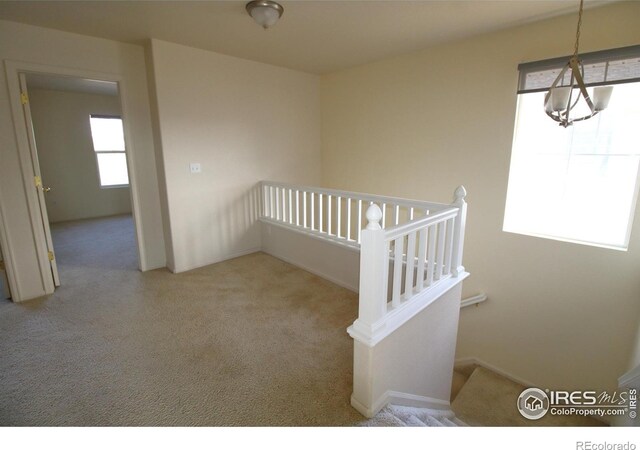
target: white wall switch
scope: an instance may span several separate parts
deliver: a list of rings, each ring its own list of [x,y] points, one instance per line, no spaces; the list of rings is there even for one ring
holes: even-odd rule
[[[199,163],[190,163],[190,171],[192,174],[197,173],[201,173],[201,164]]]

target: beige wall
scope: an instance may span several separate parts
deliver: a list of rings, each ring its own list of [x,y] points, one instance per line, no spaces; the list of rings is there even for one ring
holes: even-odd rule
[[[589,388],[614,388],[618,376],[627,371],[640,315],[640,207],[637,212],[628,253],[507,233],[502,230],[516,104],[517,64],[522,62],[566,55],[572,50],[576,17],[570,15],[454,43],[324,76],[322,82],[323,185],[327,187],[445,202],[451,201],[455,186],[463,183],[468,191],[469,212],[464,262],[472,277],[465,281],[464,296],[486,291],[490,301],[462,312],[457,357],[477,357],[506,371],[544,387]],[[640,44],[640,2],[623,2],[585,12],[581,44],[583,52]]]
[[[79,219],[131,213],[130,187],[101,188],[96,157],[93,148],[89,118],[92,114],[120,116],[121,112],[119,98],[115,96],[37,89],[29,89],[31,112],[37,145],[43,185],[51,187],[51,191],[46,194],[47,211],[50,223]]]
[[[146,269],[165,266],[164,246],[159,209],[159,201],[150,118],[144,51],[142,47],[0,20],[0,59],[52,66],[61,70],[107,73],[122,80],[123,96],[123,111],[128,114],[125,118],[131,138],[131,158],[134,164],[131,168],[135,173],[138,182],[136,186],[140,212],[137,225],[143,231],[144,239],[141,245],[144,251],[142,258],[142,267]],[[12,258],[11,263],[16,284],[12,294],[23,300],[45,294],[46,290],[38,265],[39,261],[33,245],[34,241],[43,239],[32,231],[27,203],[27,196],[35,202],[35,191],[25,192],[16,138],[12,121],[5,70],[0,70],[0,136],[0,203],[2,207],[3,227],[8,238],[1,243],[7,259]]]
[[[161,170],[166,181],[167,209],[166,226],[170,231],[169,268],[178,272],[212,263],[259,249],[261,245],[260,227],[256,220],[257,194],[253,191],[258,181],[268,179],[318,185],[320,178],[320,130],[319,77],[294,71],[156,40],[152,40],[150,61],[157,108],[157,133],[162,155]],[[201,163],[202,173],[190,174],[189,163]]]

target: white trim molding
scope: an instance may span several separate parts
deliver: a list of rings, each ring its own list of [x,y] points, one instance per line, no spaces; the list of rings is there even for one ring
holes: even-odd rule
[[[471,365],[476,365],[484,368],[508,379],[514,382],[522,385],[526,387],[540,387],[539,385],[530,381],[524,379],[507,371],[478,358],[474,357],[467,357],[456,359],[454,363],[454,369]]]
[[[618,383],[620,387],[624,387],[635,386],[640,385],[640,364],[634,368],[629,371],[623,375],[618,379]]]

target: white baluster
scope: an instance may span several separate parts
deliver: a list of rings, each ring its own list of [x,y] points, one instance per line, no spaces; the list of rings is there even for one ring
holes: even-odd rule
[[[332,229],[332,209],[331,204],[332,196],[328,194],[327,201],[327,231],[328,235],[331,235]]]
[[[296,226],[299,226],[300,224],[300,213],[299,194],[299,190],[296,190],[295,198],[296,210]]]
[[[279,220],[280,218],[280,189],[279,187],[275,187],[275,193],[276,213],[276,220]]]
[[[410,211],[409,220],[413,220],[414,218],[414,208],[412,207],[411,206]]]
[[[451,273],[452,261],[452,257],[453,243],[455,238],[453,233],[454,227],[454,220],[453,218],[446,221],[446,240],[444,262],[444,274],[447,275]]]
[[[409,233],[407,241],[406,258],[405,285],[405,299],[409,299],[413,294],[414,278],[415,256],[415,251],[416,231]]]
[[[438,280],[442,278],[443,272],[444,260],[445,234],[445,222],[440,222],[437,224],[438,230],[438,241],[436,255],[436,273],[435,279]]]
[[[396,238],[394,242],[394,272],[392,290],[392,305],[394,308],[400,305],[402,282],[403,254],[404,240],[404,236]]]
[[[426,286],[429,287],[433,283],[434,275],[435,261],[436,239],[436,225],[428,227],[428,244],[427,269]]]
[[[281,219],[284,223],[286,220],[286,190],[285,188],[281,188],[281,200],[282,204],[281,213],[282,211]]]
[[[307,192],[305,191],[303,191],[303,227],[306,228],[307,228]]]
[[[362,200],[358,200],[358,231],[357,242],[361,244],[361,238],[362,218]]]
[[[314,230],[315,230],[315,205],[314,207],[315,194],[314,192],[310,192],[311,200],[311,206],[310,210],[311,216],[311,229]]]
[[[383,229],[386,228],[386,203],[382,203],[382,227]]]
[[[347,240],[351,240],[351,203],[352,199],[350,198],[351,197],[347,198]]]
[[[427,228],[422,228],[419,232],[418,238],[419,242],[418,247],[418,254],[417,256],[418,260],[417,270],[416,277],[417,275],[416,291],[419,292],[424,288],[424,282],[425,276],[424,269],[426,257],[427,241]]]
[[[458,215],[456,216],[453,234],[454,234],[452,257],[453,271],[453,276],[457,276],[464,272],[465,268],[462,264],[463,250],[463,246],[466,222],[467,204],[465,200],[466,192],[464,186],[459,186],[456,190],[454,196],[455,197],[453,205],[459,208]]]
[[[293,224],[293,208],[292,193],[292,189],[288,189],[288,218],[289,224]]]
[[[395,205],[394,208],[394,221],[395,225],[398,225],[399,223],[399,213],[400,207],[399,205]]]
[[[337,198],[336,205],[337,209],[336,218],[337,223],[336,224],[336,231],[337,231],[336,235],[339,239],[341,236],[341,198],[339,195]]]
[[[323,195],[321,192],[319,195],[319,202],[318,200],[319,206],[319,231],[323,233]]]

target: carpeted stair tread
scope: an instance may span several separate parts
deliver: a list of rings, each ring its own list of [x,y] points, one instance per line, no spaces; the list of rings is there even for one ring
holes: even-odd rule
[[[446,427],[457,427],[458,425],[446,417],[444,417],[439,421]]]
[[[483,367],[477,367],[473,372],[454,400],[451,407],[457,418],[470,426],[605,426],[603,422],[588,417],[572,416],[553,416],[548,414],[541,419],[533,421],[523,417],[517,409],[517,399],[525,387],[491,371]]]
[[[411,415],[405,420],[404,421],[405,425],[411,427],[426,427],[427,425],[422,421],[415,416]]]
[[[421,427],[449,427],[464,426],[463,422],[457,421],[453,412],[449,410],[440,410],[393,405],[387,405],[374,417],[360,424],[362,426],[398,426]]]
[[[434,417],[427,417],[426,420],[426,426],[433,427],[444,427],[444,424],[440,421]]]
[[[380,411],[376,416],[368,420],[362,422],[357,425],[367,427],[404,427],[407,425],[402,420],[394,415],[387,406]]]

